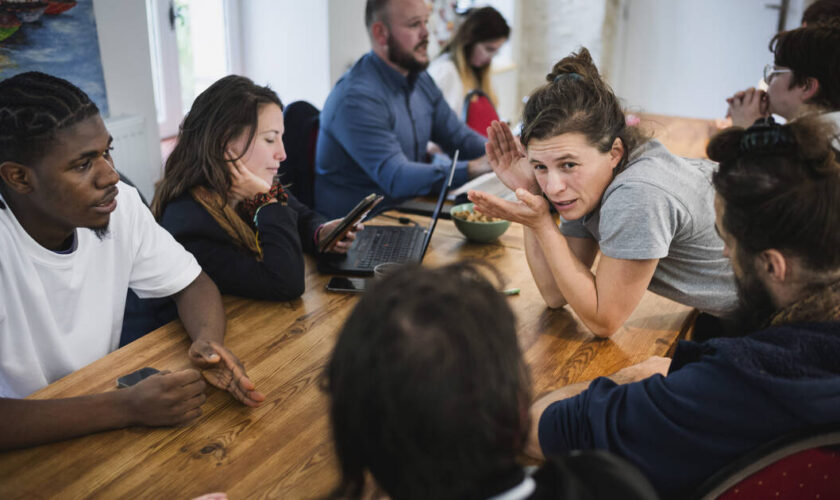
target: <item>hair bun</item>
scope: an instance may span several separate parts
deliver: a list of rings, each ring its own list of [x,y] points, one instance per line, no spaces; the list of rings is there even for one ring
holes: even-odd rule
[[[561,73],[555,76],[552,83],[556,83],[560,81],[566,80],[579,81],[583,79],[581,75],[575,72],[570,73]]]
[[[731,127],[720,132],[713,137],[708,144],[706,150],[707,156],[712,160],[721,164],[733,160],[739,156],[740,152],[740,143],[745,131],[742,127]]]
[[[557,62],[553,67],[551,72],[546,75],[546,81],[551,84],[563,81],[582,81],[588,79],[599,80],[600,76],[597,69],[588,50],[585,47],[580,49],[577,53],[573,53]]]
[[[793,151],[796,147],[796,140],[790,130],[776,123],[772,117],[759,119],[743,133],[739,145],[739,149],[740,153],[748,154],[751,153],[766,154]]]

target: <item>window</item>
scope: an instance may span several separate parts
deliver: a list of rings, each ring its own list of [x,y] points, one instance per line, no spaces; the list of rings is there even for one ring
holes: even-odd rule
[[[239,22],[239,3],[235,0],[147,0],[147,6],[155,97],[161,138],[177,135],[178,126],[197,95],[218,79],[228,74],[238,72]]]

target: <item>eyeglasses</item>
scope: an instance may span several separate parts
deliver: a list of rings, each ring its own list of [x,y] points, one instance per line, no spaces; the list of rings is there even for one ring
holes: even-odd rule
[[[791,69],[787,68],[778,67],[772,64],[766,64],[763,71],[763,76],[764,82],[769,85],[771,81],[776,75],[784,73],[790,73],[793,71]]]

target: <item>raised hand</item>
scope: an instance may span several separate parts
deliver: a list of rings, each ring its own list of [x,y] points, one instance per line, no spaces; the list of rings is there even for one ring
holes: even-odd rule
[[[229,195],[233,206],[244,200],[252,198],[259,194],[266,193],[270,190],[271,186],[264,180],[259,177],[249,170],[241,159],[236,157],[231,151],[227,151],[226,154],[229,169],[232,175],[232,182]]]
[[[228,392],[245,405],[256,407],[265,399],[264,395],[255,389],[254,383],[248,378],[243,365],[234,354],[217,342],[204,340],[196,340],[189,349],[189,356],[194,365],[202,370],[202,374],[210,384]]]
[[[193,369],[189,369],[173,373],[165,371],[155,374],[128,388],[124,389],[127,402],[127,410],[132,424],[151,426],[165,426],[181,424],[200,416],[202,412],[200,407],[207,400],[204,391],[206,385],[199,372]]]
[[[518,201],[508,201],[488,193],[472,190],[468,191],[468,198],[475,204],[475,208],[480,212],[492,217],[500,218],[521,224],[532,229],[551,228],[556,230],[556,225],[550,213],[548,203],[542,196],[533,194],[524,189],[520,188],[515,191]]]
[[[534,194],[538,194],[540,190],[534,175],[533,168],[528,161],[521,145],[507,124],[494,120],[488,128],[488,141],[485,145],[486,155],[492,169],[500,180],[511,190],[524,189]]]
[[[732,96],[726,99],[728,106],[727,117],[731,118],[733,126],[737,126],[746,128],[750,126],[758,119],[769,115],[769,104],[766,92],[751,87],[743,91],[738,92]]]

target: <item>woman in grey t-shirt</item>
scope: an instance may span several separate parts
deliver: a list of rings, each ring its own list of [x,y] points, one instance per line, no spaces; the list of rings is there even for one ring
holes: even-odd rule
[[[569,304],[586,325],[598,336],[609,336],[619,329],[641,300],[646,289],[721,318],[735,310],[737,299],[734,277],[728,261],[722,254],[723,243],[714,229],[714,193],[710,179],[716,164],[703,160],[689,160],[673,155],[657,141],[644,138],[636,128],[627,126],[619,101],[603,80],[585,48],[557,63],[547,78],[548,83],[534,92],[525,107],[521,140],[528,153],[523,152],[507,126],[494,122],[489,138],[488,156],[498,177],[517,194],[519,202],[508,202],[479,191],[468,194],[481,212],[524,224],[527,261],[540,291],[550,308]],[[564,221],[559,232],[545,199],[553,205]],[[590,270],[599,249],[602,255],[595,274]]]

